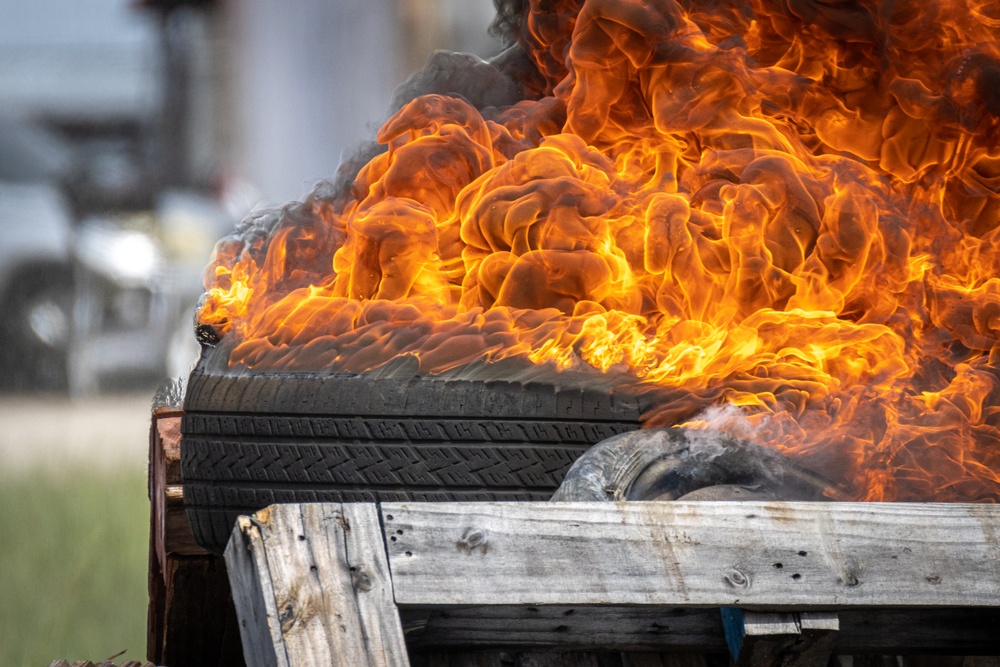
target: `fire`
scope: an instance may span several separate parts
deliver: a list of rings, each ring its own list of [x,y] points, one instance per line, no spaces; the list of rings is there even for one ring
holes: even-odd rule
[[[385,150],[365,164],[346,191],[323,193],[252,222],[218,247],[199,321],[225,337],[233,368],[364,372],[406,356],[425,374],[438,374],[470,363],[520,359],[559,371],[587,369],[620,376],[623,386],[656,394],[648,425],[693,424],[708,406],[738,406],[756,438],[857,489],[857,498],[873,500],[996,500],[1000,490],[1000,3],[975,0],[871,0],[855,3],[638,0],[530,0],[513,33],[537,72],[523,82],[528,98],[507,107],[477,109],[458,96],[424,95],[404,106],[384,124],[376,137]]]

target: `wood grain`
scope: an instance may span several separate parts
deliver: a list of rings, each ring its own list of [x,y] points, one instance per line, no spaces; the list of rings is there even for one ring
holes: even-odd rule
[[[894,654],[898,652],[995,653],[1000,647],[996,537],[1000,513],[993,506],[788,503],[673,502],[669,503],[385,503],[378,511],[374,505],[277,505],[240,522],[226,559],[231,569],[252,573],[261,591],[233,576],[239,606],[270,595],[271,602],[239,614],[246,630],[266,639],[274,661],[247,659],[252,664],[325,664],[338,659],[353,665],[408,665],[407,646],[419,652],[418,666],[445,659],[432,651],[444,649],[463,666],[467,651],[513,650],[547,665],[564,651],[584,652],[567,659],[586,662],[594,651],[726,651],[719,607],[739,605],[748,618],[745,635],[762,649],[770,641],[777,649],[759,652],[763,659],[809,658],[801,649],[810,644],[821,663],[830,654]],[[768,634],[777,627],[792,643]]]
[[[714,653],[727,652],[720,611],[712,608],[641,606],[482,605],[478,606],[400,607],[409,647],[423,649],[437,647],[453,649],[558,650],[582,650],[599,646],[610,650],[631,651],[679,650]],[[852,609],[838,613],[840,629],[833,639],[833,651],[838,654],[893,653],[904,647],[909,652],[1000,653],[1000,608],[980,608]]]
[[[400,622],[393,600],[382,534],[374,506],[316,504],[308,505],[276,505],[238,522],[226,553],[234,596],[244,632],[244,651],[248,665],[297,665],[332,664],[407,667],[408,661]]]
[[[179,412],[162,410],[154,413],[151,428],[149,474],[149,494],[151,505],[151,534],[153,548],[159,561],[164,564],[170,556],[211,556],[211,552],[197,544],[189,523],[183,501],[183,483],[180,464],[180,430],[181,416]]]
[[[839,629],[839,618],[835,612],[761,612],[730,608],[723,608],[722,613],[727,641],[735,667],[768,667],[772,665],[783,667],[803,667],[826,666],[830,659],[833,644]]]
[[[1000,605],[1000,549],[1000,507],[992,505],[944,504],[725,502],[672,502],[662,503],[386,503],[381,505],[386,533],[396,538],[387,544],[396,602],[402,605],[629,605],[734,606],[787,611],[860,607],[995,607]]]
[[[686,650],[718,652],[727,651],[718,609],[686,609],[674,607],[626,606],[521,606],[485,605],[466,607],[402,607],[400,611],[409,647],[489,648],[551,650],[581,650],[599,647],[622,651],[653,651],[667,647],[682,647]]]
[[[225,553],[226,565],[234,602],[240,622],[240,631],[244,657],[248,667],[287,667],[289,663],[282,641],[275,598],[274,584],[270,578],[263,538],[259,527],[248,517],[242,516],[238,519]]]
[[[371,504],[343,504],[342,509],[343,513],[346,556],[354,586],[356,601],[365,643],[372,658],[372,664],[403,666],[408,665],[407,653],[401,621],[392,594],[392,582],[384,547],[384,539],[376,507]],[[304,512],[318,512],[322,506],[304,506]]]
[[[147,657],[156,664],[213,664],[219,667],[243,664],[235,610],[231,600],[225,565],[222,559],[196,544],[184,509],[179,454],[181,413],[172,407],[155,408],[151,416],[149,447],[149,466],[150,528],[148,580],[149,598],[147,621]]]

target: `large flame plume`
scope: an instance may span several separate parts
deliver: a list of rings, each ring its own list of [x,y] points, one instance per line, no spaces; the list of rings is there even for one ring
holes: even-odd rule
[[[855,488],[857,498],[873,500],[996,500],[1000,491],[1000,2],[976,0],[680,0],[532,0],[505,4],[507,25],[528,67],[491,70],[486,63],[471,64],[507,83],[516,70],[521,102],[478,109],[458,95],[432,94],[414,97],[383,125],[376,138],[383,147],[344,189],[319,190],[305,202],[248,223],[242,233],[219,244],[199,321],[231,341],[230,367],[364,372],[406,355],[431,375],[469,363],[518,357],[560,371],[585,368],[622,376],[626,385],[658,391],[648,425],[690,422],[709,405],[738,406],[758,439]]]

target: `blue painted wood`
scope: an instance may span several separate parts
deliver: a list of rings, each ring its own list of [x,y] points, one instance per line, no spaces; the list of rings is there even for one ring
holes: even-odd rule
[[[734,607],[721,607],[720,611],[722,618],[726,641],[732,658],[734,662],[738,660],[743,643],[746,634],[744,620],[744,614],[742,609]]]

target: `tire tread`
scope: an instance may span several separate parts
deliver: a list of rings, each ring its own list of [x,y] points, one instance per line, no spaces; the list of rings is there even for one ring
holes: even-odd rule
[[[234,519],[277,502],[424,500],[548,500],[573,462],[597,441],[638,428],[638,402],[594,389],[558,388],[542,383],[443,381],[420,377],[402,380],[356,376],[287,375],[265,374],[223,377],[196,372],[190,378],[182,424],[181,460],[185,502],[194,535],[201,544],[216,551],[224,550]]]

